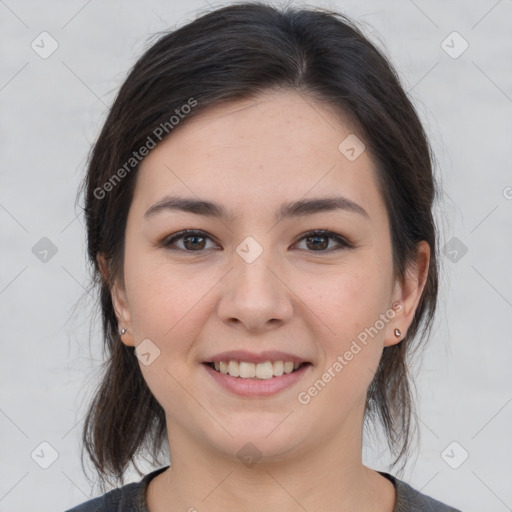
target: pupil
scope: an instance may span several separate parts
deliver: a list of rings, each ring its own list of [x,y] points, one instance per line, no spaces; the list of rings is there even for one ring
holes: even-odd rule
[[[328,244],[327,237],[323,235],[317,235],[312,237],[308,237],[307,241],[313,241],[313,247],[323,249],[327,248]],[[204,240],[204,237],[195,235],[191,235],[185,238],[186,242],[185,244],[187,248],[191,249],[190,245],[197,247],[197,239]],[[191,243],[193,244],[188,243],[192,238],[195,242]],[[203,248],[204,243],[199,247]]]
[[[327,237],[322,235],[321,236],[317,236],[309,237],[308,240],[313,240],[318,241],[318,239],[323,239],[324,241],[324,243],[319,245],[316,243],[314,243],[314,247],[319,248],[319,247],[323,249],[326,248],[325,239],[326,241]],[[327,244],[328,246],[328,243]]]
[[[204,239],[204,237],[198,236],[196,235],[192,235],[185,238],[186,241],[190,241],[192,239],[196,240],[197,239]],[[185,244],[187,248],[190,248],[190,244],[187,243]],[[195,244],[191,244],[194,246],[195,246]]]

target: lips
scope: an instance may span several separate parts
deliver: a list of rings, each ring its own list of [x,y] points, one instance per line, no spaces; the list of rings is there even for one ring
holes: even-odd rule
[[[214,381],[226,390],[237,395],[246,397],[271,396],[293,385],[306,374],[308,374],[312,363],[304,358],[295,354],[273,350],[256,353],[243,350],[236,350],[219,353],[212,356],[202,363]]]
[[[313,367],[312,363],[296,363],[299,367],[290,373],[284,373],[279,376],[262,375],[262,378],[256,376],[247,378],[233,376],[228,373],[224,373],[215,370],[214,365],[219,363],[203,363],[206,373],[213,380],[209,381],[218,385],[223,389],[231,394],[246,398],[267,397],[273,396],[285,390],[296,386],[299,381],[309,375]],[[258,366],[253,363],[245,363],[249,365]]]
[[[310,363],[297,355],[280,351],[265,351],[258,353],[252,353],[248,351],[239,350],[225,352],[212,356],[210,360],[203,363],[220,373],[234,377],[249,379],[253,378],[266,379],[292,373],[302,366]]]

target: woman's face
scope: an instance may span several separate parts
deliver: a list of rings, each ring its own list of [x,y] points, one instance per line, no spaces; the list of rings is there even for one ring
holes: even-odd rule
[[[349,128],[328,108],[293,92],[270,92],[253,99],[218,106],[176,128],[172,135],[149,153],[141,165],[127,222],[125,246],[124,287],[114,288],[113,294],[120,325],[128,328],[122,342],[138,346],[139,366],[151,391],[165,410],[172,452],[184,438],[234,458],[240,450],[256,450],[265,457],[291,456],[342,437],[359,435],[367,389],[378,366],[383,347],[400,341],[392,332],[398,327],[405,335],[423,288],[412,274],[408,285],[393,280],[390,226],[368,151],[363,151]],[[271,362],[254,368],[262,376],[285,371],[279,361],[304,361],[308,363],[291,375],[254,380],[225,375],[205,365],[220,359],[251,363],[259,358]],[[161,205],[170,197],[218,204],[217,208],[196,207],[196,213]],[[316,207],[311,201],[337,197],[338,208]],[[251,364],[229,364],[229,372],[250,370]],[[321,234],[308,234],[314,230],[329,230],[339,235],[340,240]],[[170,242],[172,235],[184,230],[200,231]],[[248,352],[244,354],[220,355],[228,351]],[[277,350],[283,354],[261,354]],[[221,210],[226,216],[212,215]]]

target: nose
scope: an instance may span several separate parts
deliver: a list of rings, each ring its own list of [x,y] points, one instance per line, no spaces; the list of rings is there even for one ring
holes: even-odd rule
[[[285,276],[279,270],[279,266],[266,255],[272,251],[263,251],[261,255],[250,263],[235,253],[233,259],[233,267],[223,281],[222,293],[218,308],[218,313],[222,321],[232,326],[241,327],[247,331],[256,332],[263,332],[277,328],[289,321],[293,314],[293,294],[286,282]]]

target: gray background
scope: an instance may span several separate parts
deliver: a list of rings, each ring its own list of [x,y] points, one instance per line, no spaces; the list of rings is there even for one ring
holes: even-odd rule
[[[182,25],[210,6],[206,2],[136,1],[0,1],[0,97],[1,167],[0,210],[2,261],[0,268],[1,357],[0,362],[0,511],[61,511],[98,493],[81,471],[79,436],[85,407],[91,397],[102,357],[96,320],[89,340],[93,298],[84,291],[88,283],[83,218],[74,201],[88,152],[119,86],[153,33]],[[452,1],[365,1],[309,2],[344,12],[366,25],[366,34],[389,55],[413,99],[428,132],[439,163],[437,172],[443,195],[437,209],[444,250],[439,311],[432,339],[416,367],[421,445],[402,478],[423,492],[466,511],[512,511],[511,370],[512,275],[510,268],[512,241],[512,114],[512,0]],[[383,446],[364,449],[365,463],[383,471],[390,458]],[[31,46],[32,41],[40,53],[51,49],[52,40],[39,34],[45,30],[58,44],[57,51],[43,59]],[[41,252],[48,245],[47,237],[58,252]],[[138,474],[131,471],[128,481],[140,480]],[[143,472],[154,468],[142,463]]]

